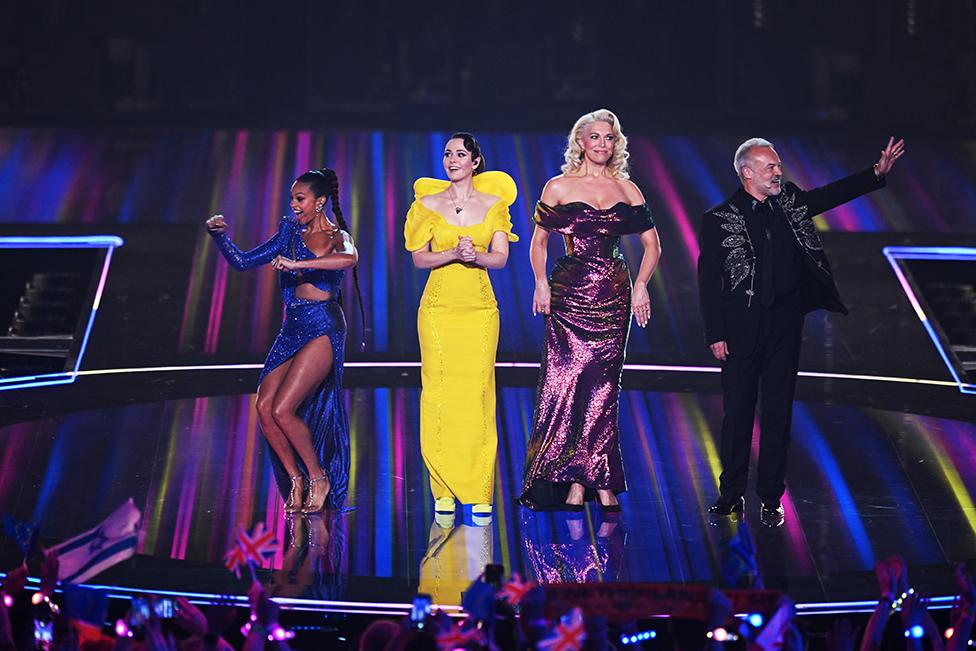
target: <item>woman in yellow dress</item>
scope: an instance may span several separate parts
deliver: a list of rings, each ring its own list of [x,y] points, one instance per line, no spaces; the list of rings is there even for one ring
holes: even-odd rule
[[[449,180],[422,178],[414,182],[415,199],[408,212],[404,229],[405,243],[417,268],[431,270],[420,304],[418,315],[422,387],[420,418],[421,452],[429,473],[437,522],[446,526],[453,524],[456,500],[462,504],[465,520],[482,526],[490,523],[497,444],[494,367],[499,332],[497,304],[486,269],[500,269],[507,263],[509,243],[519,240],[513,233],[509,208],[518,193],[513,179],[501,171],[484,172],[485,162],[476,139],[469,133],[455,133],[446,144],[442,161]]]

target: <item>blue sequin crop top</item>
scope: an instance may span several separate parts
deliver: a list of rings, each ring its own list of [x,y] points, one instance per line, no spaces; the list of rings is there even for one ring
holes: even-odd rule
[[[231,266],[239,271],[270,263],[278,254],[298,261],[317,257],[305,244],[301,236],[304,227],[293,217],[283,216],[280,221],[278,231],[273,237],[255,248],[245,252],[240,250],[225,233],[208,232],[213,238],[220,252]],[[301,283],[310,283],[322,291],[331,292],[333,298],[339,301],[341,285],[344,274],[343,270],[302,269],[300,273]],[[285,307],[303,301],[295,297],[295,289],[299,283],[299,271],[281,271],[279,275],[279,282]]]

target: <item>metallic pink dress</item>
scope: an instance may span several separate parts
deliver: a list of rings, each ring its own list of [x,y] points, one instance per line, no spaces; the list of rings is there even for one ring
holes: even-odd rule
[[[586,487],[587,499],[592,499],[595,489],[608,489],[618,493],[626,489],[619,445],[618,408],[621,375],[631,316],[631,285],[629,273],[619,248],[620,236],[647,231],[655,226],[647,205],[632,206],[622,202],[608,209],[597,209],[579,201],[552,207],[539,202],[534,221],[542,228],[563,234],[567,254],[557,260],[550,275],[551,308],[546,320],[546,340],[532,434],[528,446],[522,490],[522,502],[534,508],[555,509],[564,504],[570,484],[576,482]]]

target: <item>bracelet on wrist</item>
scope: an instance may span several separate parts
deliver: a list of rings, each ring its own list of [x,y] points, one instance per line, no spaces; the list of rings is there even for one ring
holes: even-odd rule
[[[910,596],[914,594],[915,592],[914,588],[909,588],[908,590],[902,593],[896,598],[892,600],[891,609],[894,610],[899,610],[902,606],[903,602]]]

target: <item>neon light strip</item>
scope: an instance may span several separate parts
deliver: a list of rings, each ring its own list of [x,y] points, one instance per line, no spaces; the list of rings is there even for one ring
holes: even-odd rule
[[[123,239],[117,236],[74,236],[52,237],[0,237],[0,248],[107,248],[100,277],[83,337],[75,359],[73,370],[59,373],[7,378],[0,380],[0,391],[18,388],[29,388],[73,383],[79,374],[80,368],[104,290],[114,248],[124,244]]]
[[[941,340],[933,328],[918,299],[912,287],[900,266],[897,260],[904,259],[950,260],[962,260],[976,262],[976,248],[956,247],[883,247],[882,252],[888,260],[904,292],[952,377],[960,392],[968,394],[976,394],[976,384],[965,382],[959,375],[955,367],[951,362]]]
[[[111,248],[124,245],[124,241],[117,236],[13,236],[0,237],[0,248]]]
[[[372,602],[302,599],[281,597],[272,597],[272,601],[295,610],[314,610],[313,605],[338,612],[369,614],[379,614],[380,609],[390,610],[392,614],[408,613],[413,604],[390,602]],[[99,584],[82,584],[87,588],[111,590],[121,594],[109,594],[109,598],[131,599],[133,595],[140,595],[149,592],[153,594],[171,596],[183,596],[195,603],[225,603],[230,600],[247,606],[248,597],[235,595],[167,590],[148,590],[144,588],[132,588]],[[870,612],[877,606],[877,601],[865,600],[861,601],[846,601],[797,603],[795,607],[798,615]],[[942,609],[951,608],[957,598],[951,595],[928,598],[929,608]],[[451,616],[464,611],[460,606],[432,604],[432,607],[443,610]],[[39,578],[29,577],[26,581],[31,584],[39,584]],[[6,573],[0,572],[0,578],[6,578]],[[27,590],[38,589],[32,585]],[[736,615],[742,617],[745,613]]]
[[[410,603],[322,600],[272,597],[273,601],[291,610],[311,611],[322,610],[355,614],[406,614],[412,607]],[[108,594],[108,598],[125,599],[148,592],[158,595],[185,597],[193,603],[207,604],[233,602],[245,607],[248,603],[247,596],[197,592],[132,588],[99,584],[81,584],[89,588],[113,591]],[[877,601],[848,601],[797,603],[795,607],[799,616],[810,615],[872,612],[877,605]],[[957,598],[955,596],[939,596],[928,599],[930,609],[950,609]],[[464,611],[460,606],[432,604],[432,608],[441,609],[451,616],[457,616]],[[30,584],[38,584],[40,580],[30,576],[27,580]],[[26,589],[34,591],[37,587],[30,585]],[[6,573],[0,572],[0,578],[6,578]],[[747,613],[742,613],[735,616],[744,617]]]
[[[248,370],[258,370],[263,368],[263,364],[217,364],[213,365],[194,365],[97,369],[78,371],[77,376],[92,376],[137,373],[195,371]],[[958,386],[957,382],[919,378],[857,374],[848,374],[806,371],[799,371],[798,375],[803,377],[900,383],[952,387]],[[634,364],[624,364],[624,370],[642,372],[667,372],[716,374],[722,372],[719,367]],[[346,368],[420,368],[420,362],[410,361],[353,361],[344,363]],[[495,368],[514,368],[539,369],[539,362],[496,362]],[[32,376],[40,379],[54,376]]]

